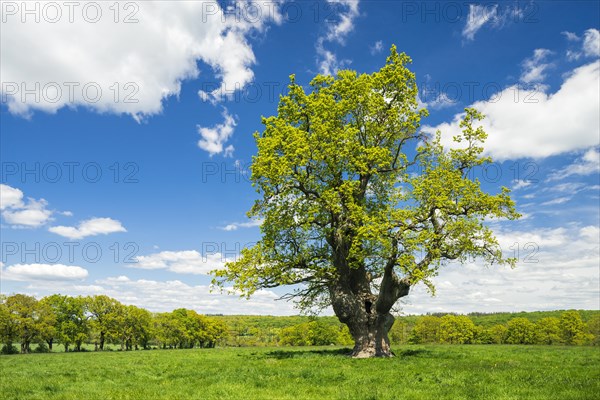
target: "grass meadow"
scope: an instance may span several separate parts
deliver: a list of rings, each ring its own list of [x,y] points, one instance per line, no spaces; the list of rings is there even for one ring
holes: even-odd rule
[[[1,398],[7,400],[51,400],[188,399],[319,399],[426,399],[539,400],[598,399],[600,391],[600,348],[594,347],[479,345],[413,345],[394,348],[398,357],[391,359],[350,359],[344,355],[350,349],[326,347],[292,348],[232,348],[112,352],[58,353],[0,356]]]

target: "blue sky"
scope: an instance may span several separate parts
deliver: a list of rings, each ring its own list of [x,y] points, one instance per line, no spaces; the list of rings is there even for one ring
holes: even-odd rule
[[[422,103],[431,112],[421,128],[429,133],[440,129],[448,146],[463,108],[472,105],[486,114],[487,151],[497,162],[479,177],[488,191],[510,186],[523,218],[517,222],[490,222],[507,254],[519,257],[518,269],[485,268],[477,262],[449,266],[436,278],[437,296],[431,297],[422,286],[414,289],[401,305],[405,313],[537,310],[600,307],[599,247],[600,157],[599,72],[600,44],[599,25],[600,5],[596,2],[410,2],[341,0],[288,2],[121,2],[109,9],[112,3],[77,2],[71,9],[63,3],[31,2],[25,10],[21,2],[2,1],[0,138],[1,174],[2,293],[44,295],[57,292],[74,295],[103,294],[156,311],[187,307],[206,313],[247,314],[295,314],[291,304],[276,300],[286,289],[262,290],[249,300],[210,292],[208,271],[235,257],[240,248],[259,239],[259,227],[244,215],[257,197],[246,175],[255,148],[252,133],[261,129],[260,117],[274,115],[279,94],[284,92],[290,73],[304,86],[318,73],[331,74],[344,67],[367,73],[380,69],[392,43],[412,57]]]

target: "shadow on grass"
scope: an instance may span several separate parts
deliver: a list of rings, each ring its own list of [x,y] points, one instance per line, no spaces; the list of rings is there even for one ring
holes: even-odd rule
[[[396,351],[394,352],[396,357],[399,357],[404,358],[417,356],[426,354],[430,352],[429,350],[423,349],[404,349],[406,350]]]
[[[337,349],[329,349],[297,350],[279,350],[268,352],[264,355],[269,358],[284,359],[309,356],[311,355],[332,356],[338,356],[342,357],[351,355],[352,349],[348,348],[339,348]]]
[[[266,358],[286,359],[310,356],[313,355],[326,356],[349,357],[352,352],[352,348],[340,348],[336,349],[288,350],[278,350],[265,353]],[[394,355],[399,358],[418,357],[429,353],[431,351],[424,349],[406,349],[394,351]]]

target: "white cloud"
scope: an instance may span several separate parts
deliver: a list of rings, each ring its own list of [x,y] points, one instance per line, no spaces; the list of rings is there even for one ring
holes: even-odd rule
[[[48,228],[49,231],[70,239],[81,239],[90,236],[94,236],[102,234],[106,235],[107,234],[119,232],[126,232],[126,229],[122,225],[120,221],[109,218],[92,218],[92,219],[81,221],[77,227],[67,226],[55,226]]]
[[[581,58],[581,52],[579,52],[571,50],[567,50],[566,53],[567,59],[570,61],[575,61]]]
[[[331,42],[336,41],[341,44],[345,43],[346,36],[354,29],[354,20],[359,16],[359,0],[327,0],[328,2],[334,10],[338,11],[338,15],[339,20],[337,22],[325,21],[329,24],[325,38]]]
[[[5,222],[14,227],[20,227],[35,228],[43,225],[51,219],[52,211],[45,208],[48,204],[46,200],[42,199],[37,200],[29,197],[25,203],[23,200],[23,191],[4,184],[0,184],[0,210],[2,210],[2,216]]]
[[[561,32],[566,38],[569,41],[579,41],[581,38],[574,33],[572,32],[566,31],[562,31],[564,32]]]
[[[234,117],[229,114],[225,108],[222,114],[224,121],[222,124],[218,124],[211,128],[205,127],[197,126],[198,132],[202,138],[198,142],[198,146],[202,149],[206,151],[212,156],[216,154],[224,153],[225,156],[232,156],[234,148],[231,144],[224,148],[225,143],[233,134],[236,123]]]
[[[586,56],[591,57],[600,57],[600,31],[596,29],[589,29],[585,31],[583,40],[583,51]]]
[[[566,197],[561,197],[557,198],[541,203],[541,206],[556,205],[565,203],[569,201],[573,197],[564,196]]]
[[[170,2],[145,2],[119,3],[120,11],[117,24],[114,4],[107,2],[93,3],[101,9],[99,22],[91,23],[86,21],[80,4],[73,13],[73,22],[69,21],[69,10],[60,2],[56,3],[62,10],[62,16],[58,22],[52,23],[43,18],[38,24],[31,15],[22,24],[20,12],[4,15],[0,42],[3,98],[6,95],[10,113],[29,116],[34,109],[53,113],[62,108],[82,106],[96,111],[131,115],[138,118],[162,112],[162,99],[179,95],[182,81],[199,77],[198,61],[202,61],[211,67],[216,77],[215,86],[204,95],[219,101],[225,94],[236,88],[242,88],[253,79],[252,66],[255,62],[255,57],[247,38],[252,31],[264,31],[268,22],[280,23],[279,3],[265,3],[250,1],[235,1],[235,10],[224,13],[216,1],[190,1]],[[39,85],[39,98],[29,95],[22,99],[21,85],[30,90]],[[130,14],[135,23],[124,23],[124,18]],[[247,16],[253,6],[261,12]],[[46,7],[46,2],[36,2],[36,7]],[[95,9],[88,13],[93,17]],[[96,87],[102,90],[96,95]]]
[[[247,228],[258,227],[262,224],[263,220],[251,220],[253,221],[245,222],[240,222],[242,223],[236,222],[232,223],[220,228],[221,229],[227,231],[234,231],[240,228]]]
[[[320,73],[324,75],[333,75],[340,69],[350,64],[350,60],[338,60],[336,55],[331,51],[326,48],[325,42],[335,42],[344,46],[347,35],[354,29],[354,21],[359,15],[359,0],[327,0],[331,7],[335,10],[334,14],[339,18],[336,22],[325,20],[329,24],[324,35],[318,38],[316,43],[317,61]]]
[[[600,229],[596,226],[577,227],[546,229],[534,229],[530,231],[498,231],[497,236],[502,246],[506,256],[513,256],[518,258],[517,268],[501,267],[495,266],[486,269],[480,262],[470,262],[463,266],[454,264],[440,270],[440,274],[435,280],[437,288],[436,297],[431,297],[421,285],[413,289],[408,297],[403,299],[405,313],[446,312],[466,312],[532,311],[579,308],[596,310],[600,294],[598,284],[600,273],[598,266],[600,243]]]
[[[543,62],[553,53],[549,50],[545,49],[535,49],[532,57],[526,59],[523,63],[523,67],[524,69],[519,80],[524,83],[529,83],[542,82],[546,77],[545,72],[552,64]]]
[[[84,280],[88,275],[88,271],[78,266],[69,266],[61,264],[15,264],[2,269],[2,280],[23,281],[61,281]]]
[[[22,201],[23,197],[23,192],[17,188],[13,188],[9,186],[4,184],[0,184],[0,210],[3,210],[7,208],[22,207],[23,205]]]
[[[517,180],[513,180],[513,184],[512,191],[524,188],[529,186],[533,183],[531,181],[521,180],[523,179],[519,179]]]
[[[436,110],[450,107],[457,104],[457,100],[449,97],[445,92],[441,92],[432,100],[428,102],[424,102],[419,95],[419,108],[424,107]]]
[[[370,53],[373,55],[381,53],[383,49],[383,42],[380,40],[376,42],[375,43],[373,46],[370,46]]]
[[[225,262],[229,261],[223,254],[216,252],[203,255],[193,249],[189,251],[164,251],[146,256],[140,256],[136,257],[136,263],[128,264],[129,267],[134,268],[151,270],[164,269],[175,273],[192,274],[200,274],[207,275],[210,271],[223,267]]]
[[[569,32],[562,32],[566,37],[568,41],[576,43],[583,41],[581,48],[576,50],[568,49],[566,53],[567,59],[570,61],[574,61],[579,59],[583,56],[595,58],[600,57],[600,32],[596,29],[592,28],[585,31],[582,38],[573,33]]]
[[[335,75],[337,72],[339,70],[350,64],[350,61],[345,59],[343,60],[338,60],[336,55],[331,51],[325,48],[322,40],[319,40],[316,47],[319,73],[325,75]]]
[[[115,298],[126,304],[132,304],[143,307],[155,312],[168,311],[182,307],[195,310],[201,313],[243,314],[248,315],[264,314],[271,315],[287,315],[298,314],[290,302],[275,301],[281,296],[270,290],[258,290],[249,300],[243,299],[235,295],[221,294],[208,285],[193,285],[176,280],[160,281],[142,279],[133,280],[123,276],[117,278],[108,278],[95,282],[103,287],[103,293]],[[225,288],[226,293],[232,288]]]
[[[476,34],[486,23],[496,23],[494,22],[498,17],[498,5],[489,6],[485,5],[469,4],[469,12],[466,24],[463,30],[462,35],[468,40],[474,40]]]
[[[479,101],[471,105],[487,117],[481,123],[489,136],[484,146],[486,154],[493,156],[497,161],[527,157],[541,158],[596,146],[600,135],[600,122],[598,118],[598,109],[600,109],[600,96],[598,89],[600,82],[600,62],[596,61],[576,69],[567,77],[558,91],[554,93],[547,93],[542,90],[537,91],[520,89],[516,86],[508,87],[488,101]],[[456,114],[452,122],[440,124],[434,127],[424,125],[423,132],[433,133],[437,130],[441,131],[444,144],[449,147],[457,147],[451,138],[460,132],[459,123],[464,114]]]
[[[549,175],[548,179],[549,181],[556,180],[560,180],[573,175],[589,175],[600,172],[600,148],[591,148],[585,152],[581,158],[574,163],[563,168]]]
[[[502,4],[500,9],[498,4],[469,4],[469,13],[461,35],[468,40],[474,40],[476,34],[486,25],[499,29],[503,27],[512,20],[517,21],[523,20],[524,16],[524,10],[517,5]]]

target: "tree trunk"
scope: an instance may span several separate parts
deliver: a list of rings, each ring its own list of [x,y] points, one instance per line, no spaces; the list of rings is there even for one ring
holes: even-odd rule
[[[23,354],[27,354],[29,351],[29,342],[25,341],[22,341],[21,344],[21,353]]]
[[[331,304],[336,315],[341,322],[347,325],[355,343],[352,356],[356,358],[385,357],[393,357],[391,349],[388,334],[395,320],[390,311],[398,299],[408,294],[410,287],[409,283],[398,279],[390,267],[384,275],[377,295],[371,294],[371,287],[366,272],[359,270],[349,270],[346,279],[341,279],[330,288],[330,296]]]
[[[103,351],[104,349],[105,336],[105,332],[101,331],[100,334],[99,343],[99,347],[100,351]]]
[[[53,338],[47,340],[46,341],[48,345],[49,350],[52,351],[53,345]]]

